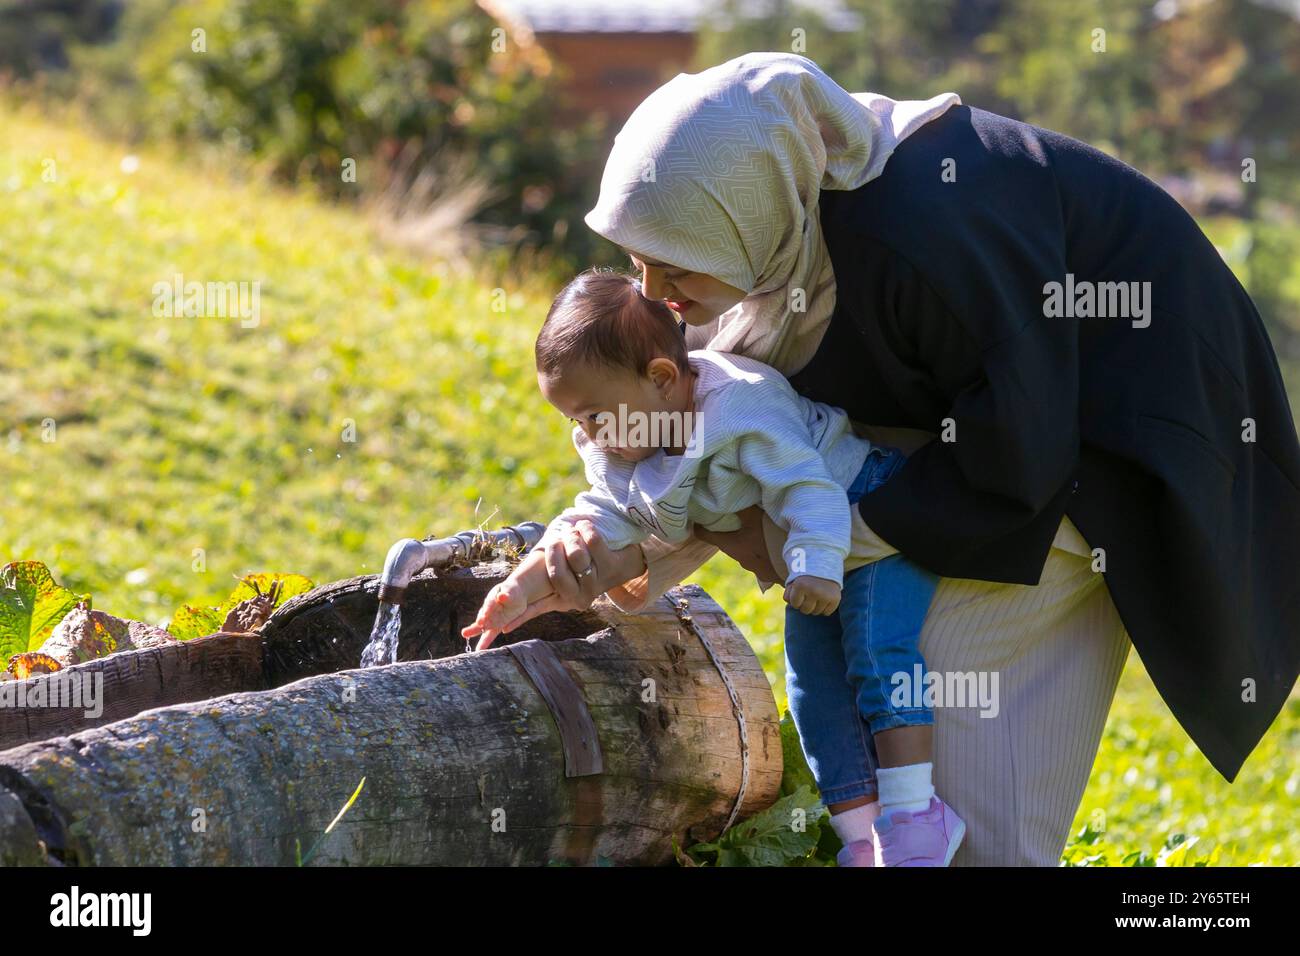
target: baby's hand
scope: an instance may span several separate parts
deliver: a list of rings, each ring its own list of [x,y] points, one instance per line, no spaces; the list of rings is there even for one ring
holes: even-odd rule
[[[841,586],[832,580],[810,575],[801,575],[790,582],[785,589],[783,596],[785,601],[796,610],[809,615],[828,615],[836,611],[840,602]]]
[[[526,592],[516,577],[512,575],[505,580],[497,584],[487,593],[474,622],[462,629],[462,636],[468,639],[481,634],[481,638],[474,650],[484,650],[490,646],[497,635],[501,633],[528,608]]]

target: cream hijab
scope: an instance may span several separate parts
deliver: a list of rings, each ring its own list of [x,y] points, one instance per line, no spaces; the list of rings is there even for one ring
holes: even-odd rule
[[[617,135],[604,171],[598,202],[584,220],[595,232],[628,250],[687,270],[704,273],[749,293],[746,298],[708,325],[687,327],[688,346],[744,354],[792,375],[809,363],[824,333],[835,304],[834,276],[819,222],[820,190],[852,190],[877,177],[900,140],[961,101],[954,92],[922,101],[897,101],[875,93],[848,94],[807,57],[778,53],[750,53],[696,74],[679,74],[644,100]]]

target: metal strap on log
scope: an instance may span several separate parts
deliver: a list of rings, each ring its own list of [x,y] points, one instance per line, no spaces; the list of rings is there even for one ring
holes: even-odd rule
[[[681,623],[699,639],[721,677],[730,699],[733,712],[738,724],[742,758],[741,781],[737,796],[726,822],[719,833],[718,838],[732,826],[743,804],[749,783],[750,755],[747,726],[743,705],[726,669],[718,658],[708,638],[694,622],[689,612],[689,602],[685,599],[674,599],[665,593],[662,599],[668,603]]]
[[[567,777],[576,777],[603,773],[603,759],[595,724],[582,692],[567,669],[546,641],[533,639],[505,646],[543,698],[559,730],[565,759],[565,773]]]
[[[582,692],[563,663],[558,659],[546,641],[531,640],[505,645],[545,701],[559,730],[565,759],[565,773],[567,777],[594,775],[603,772],[603,760],[595,725]],[[680,623],[699,640],[720,676],[727,691],[738,726],[741,749],[741,779],[737,796],[719,837],[733,825],[746,797],[750,773],[750,753],[747,724],[742,701],[725,667],[717,656],[707,636],[695,623],[689,612],[689,602],[685,599],[674,599],[666,593],[662,599],[668,603]]]

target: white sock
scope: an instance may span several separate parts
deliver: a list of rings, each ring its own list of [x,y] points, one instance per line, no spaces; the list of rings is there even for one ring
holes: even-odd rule
[[[867,804],[861,805],[831,816],[831,825],[843,844],[866,839],[870,840],[873,836],[872,823],[880,815],[880,805],[877,800]]]
[[[932,784],[932,762],[927,762],[892,768],[877,768],[876,775],[881,813],[887,816],[897,811],[919,812],[926,810],[935,791]]]

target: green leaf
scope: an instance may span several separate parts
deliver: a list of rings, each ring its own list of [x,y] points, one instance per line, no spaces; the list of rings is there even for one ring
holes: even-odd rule
[[[1103,835],[1102,831],[1098,829],[1094,829],[1090,821],[1084,825],[1075,838],[1074,843],[1086,846],[1092,846],[1097,844]]]
[[[201,608],[185,605],[178,609],[173,616],[167,630],[175,637],[181,640],[187,640],[215,633],[220,630],[226,611],[211,607]]]
[[[780,730],[783,759],[783,772],[780,790],[782,796],[793,794],[801,787],[806,787],[814,793],[818,792],[814,777],[806,761],[796,727],[788,708],[783,715],[780,722]]]
[[[820,822],[825,812],[816,794],[806,786],[800,786],[795,792],[780,799],[766,810],[729,828],[716,843],[698,844],[688,849],[687,853],[704,855],[716,853],[716,866],[772,866],[803,865],[818,845],[821,834]],[[801,817],[805,820],[803,830],[796,829],[793,822]]]
[[[832,826],[829,825],[830,815],[828,810],[823,821],[818,823],[821,834],[813,858],[809,861],[809,865],[828,865],[833,862],[843,846],[843,842]]]
[[[1170,836],[1157,855],[1156,866],[1171,867],[1186,866],[1188,862],[1188,851],[1199,842],[1199,837],[1187,837],[1181,833],[1175,833]]]
[[[5,565],[0,571],[0,653],[6,661],[11,655],[39,649],[65,615],[80,601],[90,602],[90,595],[77,595],[57,584],[48,568],[39,561],[20,561]]]

